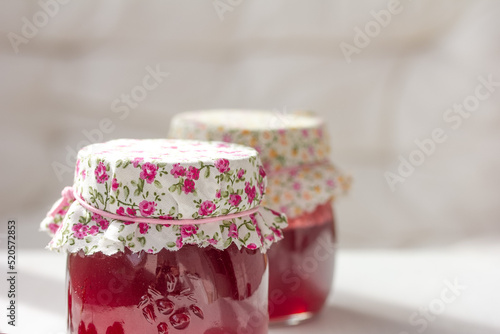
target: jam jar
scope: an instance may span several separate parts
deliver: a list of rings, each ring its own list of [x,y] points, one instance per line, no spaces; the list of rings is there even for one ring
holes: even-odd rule
[[[270,267],[269,310],[271,322],[275,324],[295,324],[308,319],[319,313],[325,304],[333,284],[333,280],[336,246],[335,223],[332,203],[334,199],[348,190],[351,180],[342,174],[331,162],[329,158],[330,150],[327,130],[323,120],[313,114],[300,112],[292,113],[280,113],[265,111],[239,110],[209,110],[179,113],[172,119],[169,137],[192,139],[215,140],[235,143],[254,147],[260,154],[268,179],[268,187],[262,203],[287,215],[289,225],[284,231],[284,239],[268,252]]]
[[[269,272],[267,252],[283,235],[282,229],[288,225],[285,215],[261,206],[267,179],[257,151],[249,147],[234,144],[185,140],[136,140],[122,139],[84,147],[78,154],[73,187],[67,187],[42,223],[42,228],[53,234],[48,249],[67,253],[68,334],[152,334],[183,333],[187,334],[268,333],[268,292]]]

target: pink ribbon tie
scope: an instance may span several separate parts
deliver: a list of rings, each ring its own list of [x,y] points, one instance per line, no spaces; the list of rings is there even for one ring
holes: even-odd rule
[[[136,217],[129,217],[111,213],[107,211],[101,210],[94,207],[85,202],[81,196],[76,194],[76,191],[71,187],[66,187],[63,191],[63,196],[68,195],[62,199],[72,196],[81,206],[88,210],[105,218],[122,221],[138,223],[159,224],[186,225],[211,223],[242,217],[254,214],[259,210],[259,206],[248,210],[237,213],[221,216],[211,217],[196,219],[191,219],[171,220],[158,218]],[[71,195],[69,193],[68,188],[71,189]]]

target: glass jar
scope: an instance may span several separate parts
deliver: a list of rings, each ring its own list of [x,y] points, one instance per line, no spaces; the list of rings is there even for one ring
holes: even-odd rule
[[[164,249],[156,254],[149,254],[145,252],[133,253],[129,250],[109,256],[98,253],[88,256],[81,251],[68,256],[68,326],[70,334],[135,334],[200,333],[213,334],[246,333],[267,333],[268,321],[265,303],[268,291],[268,268],[266,256],[259,251],[245,248],[239,250],[234,244],[224,250],[188,245],[175,252]]]
[[[67,253],[68,334],[164,334],[168,333],[205,334],[265,334],[268,326],[268,262],[266,253],[271,246],[282,238],[282,230],[287,224],[285,216],[260,205],[267,183],[257,151],[251,148],[234,144],[176,140],[118,140],[84,147],[78,154],[74,185],[67,188],[42,223],[42,228],[54,234],[48,248]]]
[[[288,216],[289,225],[284,231],[284,238],[269,251],[270,277],[269,310],[271,323],[278,324],[296,324],[312,317],[321,311],[332,288],[336,241],[333,208],[333,201],[337,196],[346,192],[349,186],[349,178],[344,177],[329,160],[330,147],[327,129],[323,120],[309,113],[295,113],[242,110],[209,110],[180,113],[172,119],[169,137],[178,138],[225,141],[254,147],[260,154],[269,181],[263,204],[284,213]]]
[[[313,212],[289,219],[289,227],[283,231],[285,238],[268,251],[269,261],[273,264],[270,268],[269,297],[269,311],[271,322],[276,323],[294,324],[310,318],[322,310],[332,287],[336,249],[336,238],[332,204],[329,202],[317,207]]]

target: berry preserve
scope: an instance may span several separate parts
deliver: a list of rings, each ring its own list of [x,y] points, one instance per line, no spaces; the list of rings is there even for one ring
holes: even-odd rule
[[[86,257],[82,252],[68,255],[68,325],[70,334],[155,334],[178,333],[220,334],[239,333],[266,333],[268,323],[266,306],[268,277],[267,258],[260,251],[245,249],[238,250],[235,244],[223,251],[210,247],[205,248],[189,245],[175,252],[163,250],[156,254],[124,252],[108,256],[98,253]]]
[[[273,264],[270,268],[270,276],[269,289],[270,293],[269,308],[270,318],[272,322],[292,324],[311,317],[322,309],[326,301],[332,287],[336,246],[333,211],[330,203],[318,206],[314,212],[305,214],[295,218],[289,219],[289,226],[298,226],[294,228],[288,228],[284,230],[284,240],[277,244],[268,252],[269,260]]]

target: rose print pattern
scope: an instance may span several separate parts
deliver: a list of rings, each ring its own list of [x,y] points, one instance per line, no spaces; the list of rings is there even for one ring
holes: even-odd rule
[[[78,223],[72,227],[74,234],[73,234],[75,238],[82,239],[88,235],[88,226]]]
[[[248,202],[250,203],[255,199],[256,195],[256,190],[255,186],[250,186],[250,183],[248,182],[246,182],[245,187],[245,193],[247,194],[248,198]]]
[[[52,235],[56,233],[59,228],[59,225],[54,223],[50,223],[47,225],[48,229]]]
[[[117,178],[113,178],[112,185],[112,190],[115,191],[118,189],[119,185],[119,184],[116,179]]]
[[[266,189],[266,195],[263,200],[262,204],[269,207],[274,208],[286,214],[289,218],[296,217],[309,212],[313,212],[317,206],[332,201],[348,192],[352,181],[350,177],[343,174],[333,165],[324,165],[305,168],[295,171],[273,175]]]
[[[229,230],[228,236],[232,238],[238,238],[239,233],[238,232],[238,226],[234,223],[230,225]]]
[[[63,190],[62,198],[56,202],[47,215],[47,216],[41,223],[41,231],[47,231],[50,236],[54,236],[61,227],[63,220],[67,214],[69,208],[74,201],[72,194],[66,194]],[[78,161],[77,164],[77,174],[81,172],[78,169]]]
[[[241,203],[241,196],[237,194],[233,193],[234,194],[231,194],[228,202],[232,205],[236,207]]]
[[[139,203],[139,208],[142,216],[145,217],[151,216],[154,212],[156,204],[157,205],[156,203],[151,201],[151,202],[144,200],[143,201]]]
[[[110,222],[99,215],[94,215],[93,218],[94,222],[95,220],[98,227],[99,226],[100,229],[104,231],[105,229],[106,231],[109,226]]]
[[[200,206],[198,213],[201,216],[206,216],[212,214],[216,208],[216,205],[211,201],[204,201]]]
[[[156,165],[155,165],[151,163],[147,162],[142,165],[142,171],[140,174],[140,178],[146,180],[146,182],[151,184],[153,182],[156,175],[157,169]]]
[[[262,205],[278,209],[292,218],[315,210],[317,206],[335,199],[348,192],[352,179],[339,171],[329,160],[330,150],[328,133],[324,123],[320,118],[310,115],[295,113],[280,115],[270,112],[254,112],[250,115],[238,110],[190,112],[176,115],[171,122],[170,137],[229,142],[254,147],[259,153],[263,163],[258,172],[261,177],[265,178],[267,173],[269,184],[267,188],[260,183],[254,184],[260,194],[266,193]],[[227,123],[228,118],[242,120],[235,126]],[[244,192],[250,197],[255,193],[250,185]],[[224,171],[225,165],[222,161],[216,165]],[[243,172],[238,169],[237,176],[243,178]]]
[[[197,168],[193,166],[189,166],[189,167],[187,171],[187,178],[191,180],[198,180],[199,178],[200,170]]]
[[[119,207],[116,211],[116,212],[118,215],[125,216],[125,209],[123,207]]]
[[[176,178],[184,176],[186,173],[186,169],[179,164],[174,164],[174,165],[170,172]]]
[[[95,169],[95,173],[96,179],[98,183],[103,183],[108,180],[109,176],[107,175],[106,166],[101,162],[100,161],[98,165]]]
[[[218,159],[215,163],[215,167],[217,168],[220,173],[225,173],[229,171],[230,169],[229,165],[229,161],[226,159]]]
[[[146,223],[139,223],[139,229],[141,234],[145,234],[147,233],[149,229],[149,225]]]
[[[182,238],[187,238],[193,235],[197,234],[198,230],[198,226],[194,225],[186,225],[181,227],[181,234]]]
[[[77,202],[70,199],[58,213],[46,218],[42,223],[42,228],[54,236],[48,247],[57,251],[75,252],[82,250],[87,254],[99,252],[109,255],[128,248],[135,252],[143,250],[153,254],[165,248],[174,251],[189,243],[205,247],[210,245],[218,249],[225,249],[234,243],[239,247],[255,247],[264,252],[275,242],[282,239],[278,232],[288,224],[284,215],[277,216],[261,206],[256,213],[227,220],[223,219],[226,215],[247,211],[260,205],[266,188],[265,173],[255,150],[246,147],[230,144],[172,140],[152,140],[146,141],[119,140],[93,146],[78,153],[78,169],[75,173],[75,192],[84,201],[97,209],[123,216],[123,220],[110,219],[88,211]],[[178,225],[167,222],[180,219],[202,219],[220,216],[220,221],[204,224]],[[134,222],[135,217],[157,218],[166,222],[157,224]],[[106,159],[111,151],[114,160]],[[84,171],[89,171],[86,178],[82,176]]]
[[[187,178],[189,179],[184,180],[184,184],[182,188],[182,189],[184,192],[186,194],[194,192],[195,188],[195,182],[191,179]]]

